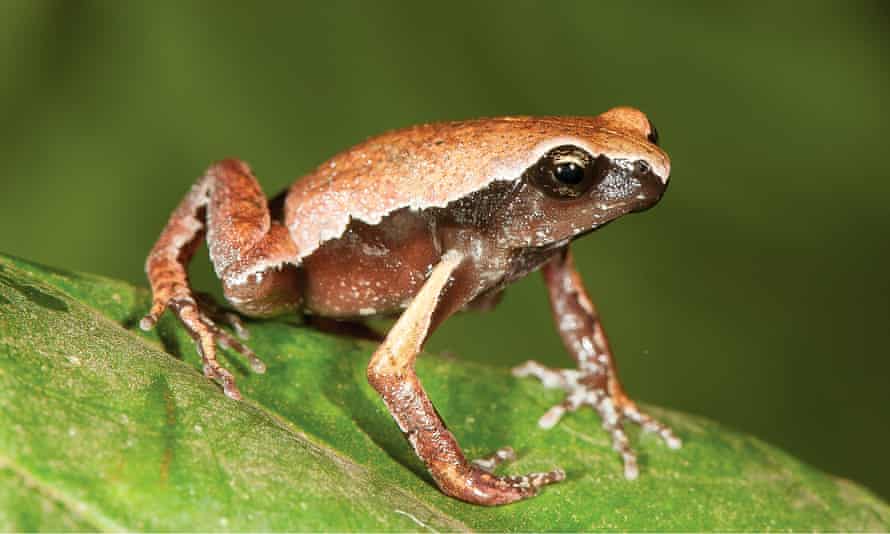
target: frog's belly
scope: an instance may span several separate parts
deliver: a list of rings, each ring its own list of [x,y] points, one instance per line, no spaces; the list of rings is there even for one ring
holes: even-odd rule
[[[386,217],[380,224],[372,226],[358,221],[352,221],[342,237],[327,242],[303,261],[302,268],[305,274],[304,297],[303,305],[307,312],[330,317],[355,317],[389,313],[405,308],[419,290],[441,255],[428,222],[418,214],[403,210]]]

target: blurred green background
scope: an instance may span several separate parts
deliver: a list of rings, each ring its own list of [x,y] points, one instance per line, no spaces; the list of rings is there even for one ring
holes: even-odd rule
[[[273,194],[334,153],[382,130],[430,121],[510,114],[596,114],[618,104],[635,105],[651,116],[673,161],[672,187],[657,209],[621,221],[575,244],[578,264],[605,318],[626,387],[636,399],[704,415],[778,445],[824,470],[859,481],[890,497],[890,358],[890,177],[887,172],[890,65],[887,9],[883,3],[713,3],[467,2],[438,7],[388,2],[262,3],[6,1],[0,3],[0,250],[42,263],[121,278],[144,286],[143,260],[176,203],[211,161],[233,154],[250,162],[268,193]],[[510,367],[531,357],[562,366],[571,365],[554,331],[542,283],[536,275],[514,286],[496,313],[457,316],[433,337],[430,348]],[[203,252],[193,268],[196,286],[219,291]]]

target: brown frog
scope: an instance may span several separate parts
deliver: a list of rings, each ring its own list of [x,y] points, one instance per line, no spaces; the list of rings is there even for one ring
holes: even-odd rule
[[[232,158],[212,165],[177,207],[145,264],[153,292],[153,306],[140,325],[149,330],[168,307],[176,314],[196,341],[206,376],[219,382],[228,397],[241,399],[233,377],[216,359],[216,344],[241,352],[258,373],[266,369],[256,354],[216,325],[188,285],[187,265],[205,233],[211,259],[228,301],[240,312],[254,318],[301,312],[309,316],[348,320],[379,314],[401,314],[367,365],[367,377],[442,491],[459,499],[483,505],[505,504],[535,495],[540,487],[564,479],[562,470],[519,476],[493,475],[495,465],[514,456],[508,446],[481,460],[468,461],[426,394],[414,370],[414,361],[431,332],[452,314],[465,308],[491,308],[506,285],[540,268],[547,284],[555,324],[578,368],[555,371],[533,361],[514,369],[515,376],[537,376],[546,386],[565,389],[567,398],[540,418],[540,427],[553,427],[564,413],[587,405],[598,412],[624,462],[626,478],[636,478],[639,467],[622,426],[627,420],[659,434],[672,449],[681,444],[668,428],[643,413],[623,391],[599,316],[573,265],[569,242],[627,213],[644,210],[656,204],[666,189],[670,168],[668,156],[659,148],[656,130],[641,111],[623,106],[594,117],[509,117],[423,125],[382,134],[333,157],[268,202],[248,165]]]

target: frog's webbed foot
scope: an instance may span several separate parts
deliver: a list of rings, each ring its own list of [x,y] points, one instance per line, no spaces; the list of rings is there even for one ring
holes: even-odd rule
[[[175,313],[195,341],[198,351],[202,357],[203,369],[205,376],[220,383],[226,395],[235,400],[240,400],[242,396],[235,383],[234,375],[221,365],[216,356],[216,346],[226,349],[231,349],[245,357],[253,371],[259,373],[265,372],[266,366],[253,351],[227,332],[218,327],[212,317],[219,317],[232,325],[242,338],[246,332],[238,317],[233,313],[224,310],[214,303],[206,307],[207,296],[195,298],[190,291],[183,291],[182,294],[172,296],[168,299],[155,299],[150,312],[140,321],[140,327],[147,331],[154,327],[163,311],[168,308]]]
[[[601,371],[583,371],[575,369],[552,369],[534,361],[529,361],[513,369],[514,376],[521,377],[533,376],[539,379],[545,387],[563,389],[567,394],[565,400],[549,409],[538,421],[540,428],[549,429],[556,425],[566,412],[573,412],[584,406],[592,407],[601,416],[603,428],[611,435],[614,450],[621,455],[624,465],[624,472],[627,479],[636,479],[639,473],[636,454],[630,445],[623,425],[627,421],[639,424],[643,430],[658,434],[671,449],[681,448],[682,441],[672,433],[670,428],[640,411],[635,403],[622,394],[616,395],[610,393],[607,374]]]

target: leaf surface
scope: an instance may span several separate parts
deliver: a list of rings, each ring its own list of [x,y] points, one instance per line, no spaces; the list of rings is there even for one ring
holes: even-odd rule
[[[189,337],[168,313],[149,335],[136,327],[149,302],[148,291],[102,277],[62,272],[0,255],[0,530],[524,530],[887,530],[890,526],[890,507],[856,484],[823,474],[771,446],[701,418],[649,407],[684,439],[684,448],[672,452],[653,436],[628,429],[641,455],[641,477],[632,483],[623,479],[621,464],[593,412],[572,413],[551,431],[539,430],[535,421],[562,396],[530,380],[516,380],[505,370],[428,354],[419,360],[418,372],[430,395],[469,456],[481,456],[501,446],[511,444],[521,457],[503,470],[516,473],[564,467],[569,477],[531,500],[500,508],[484,508],[461,503],[440,494],[365,379],[365,367],[375,345],[331,336],[288,321],[250,322],[251,346],[269,364],[266,375],[251,374],[239,357],[224,352],[225,363],[237,376],[246,401],[231,401],[199,373],[199,360]]]

